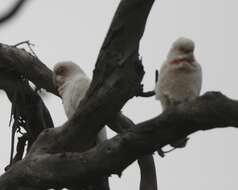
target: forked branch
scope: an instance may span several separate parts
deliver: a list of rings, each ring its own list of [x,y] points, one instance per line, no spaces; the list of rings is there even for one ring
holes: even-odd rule
[[[102,175],[119,174],[130,164],[141,156],[153,153],[157,149],[173,142],[200,130],[207,130],[216,128],[231,127],[238,127],[238,102],[230,99],[220,93],[214,92],[209,92],[193,101],[175,106],[153,119],[139,124],[134,128],[123,134],[106,141],[98,146],[83,153],[68,153],[44,154],[37,156],[33,156],[16,164],[9,172],[0,178],[0,186],[6,183],[7,175],[11,175],[16,182],[26,184],[30,186],[48,188],[53,187],[57,184],[62,187],[72,184],[79,186],[83,186],[87,184],[92,180]],[[8,190],[10,186],[14,187],[13,181],[9,182],[4,190]],[[22,166],[29,169],[21,171]],[[67,170],[67,175],[64,174]],[[26,180],[30,178],[31,180]]]

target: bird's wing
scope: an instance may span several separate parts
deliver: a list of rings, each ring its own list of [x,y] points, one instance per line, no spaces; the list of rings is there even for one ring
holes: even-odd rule
[[[63,97],[63,103],[66,114],[68,118],[72,117],[72,116],[75,112],[81,100],[82,100],[86,93],[90,85],[90,81],[87,77],[81,76],[76,76],[67,81],[67,85],[65,89],[63,90],[65,91]]]

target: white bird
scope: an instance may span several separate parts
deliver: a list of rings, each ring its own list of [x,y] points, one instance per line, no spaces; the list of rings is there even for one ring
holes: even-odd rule
[[[90,85],[91,81],[87,75],[85,73],[80,67],[80,66],[74,63],[69,61],[64,61],[66,62],[60,62],[56,64],[55,65],[53,69],[53,81],[62,99],[65,112],[68,119],[72,117],[81,101],[85,95]],[[107,139],[106,130],[104,127],[99,133],[97,139],[98,143],[103,141]]]
[[[161,105],[163,110],[165,110],[172,105],[187,101],[194,99],[199,96],[201,88],[202,82],[202,73],[200,64],[196,60],[194,54],[195,45],[193,41],[187,38],[181,37],[174,42],[167,56],[166,60],[161,67],[158,81],[156,85],[155,90],[156,99],[161,101]],[[184,147],[186,144],[186,139],[182,139],[182,141],[176,142],[174,144],[170,144],[174,147]]]

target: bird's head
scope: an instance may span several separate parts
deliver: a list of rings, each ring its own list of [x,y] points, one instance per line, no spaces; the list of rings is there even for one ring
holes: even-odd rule
[[[173,63],[174,61],[177,62],[182,61],[193,62],[195,58],[194,57],[194,52],[195,46],[194,42],[190,39],[182,37],[180,37],[173,43],[171,48],[168,54],[168,58],[169,62]]]
[[[58,88],[64,84],[66,80],[68,80],[72,77],[77,74],[84,73],[82,69],[78,65],[73,62],[69,61],[63,61],[65,62],[60,62],[56,63],[53,69],[53,81],[54,85]]]

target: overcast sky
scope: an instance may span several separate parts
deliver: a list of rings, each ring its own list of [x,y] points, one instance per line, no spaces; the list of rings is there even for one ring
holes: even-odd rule
[[[237,20],[238,14],[237,9],[238,1],[216,0],[161,0],[156,1],[149,17],[144,37],[141,43],[140,53],[143,58],[146,73],[143,82],[147,90],[154,89],[154,71],[160,67],[172,42],[180,36],[188,37],[194,40],[196,44],[195,54],[203,69],[203,82],[202,93],[211,90],[220,91],[232,98],[238,98],[238,90],[237,83],[238,79],[237,70],[238,57],[237,52],[238,34]],[[32,0],[18,17],[0,28],[0,43],[15,44],[25,40],[29,40],[36,45],[34,49],[39,58],[50,68],[58,61],[71,60],[77,63],[91,76],[98,53],[111,21],[119,0],[82,1],[74,0],[69,1],[63,0]],[[172,152],[162,159],[155,154],[155,159],[157,170],[159,189],[166,190],[180,189],[185,190],[208,190],[212,189],[219,190],[238,190],[238,177],[238,151],[236,147],[238,143],[238,130],[228,128],[203,132],[191,135],[191,139],[185,149]],[[153,98],[133,98],[123,107],[123,112],[136,122],[144,121],[158,115],[161,111],[160,104]],[[10,110],[10,105],[5,95],[1,92],[0,97],[1,131],[0,136],[0,174],[9,161],[10,143],[10,129],[8,125]],[[121,179],[114,177],[111,181],[112,189],[116,190],[123,189],[138,189],[139,181],[139,169],[135,164],[124,172]],[[60,99],[50,94],[45,100],[57,127],[66,121],[66,120]],[[13,0],[0,0],[0,13],[10,6]]]

